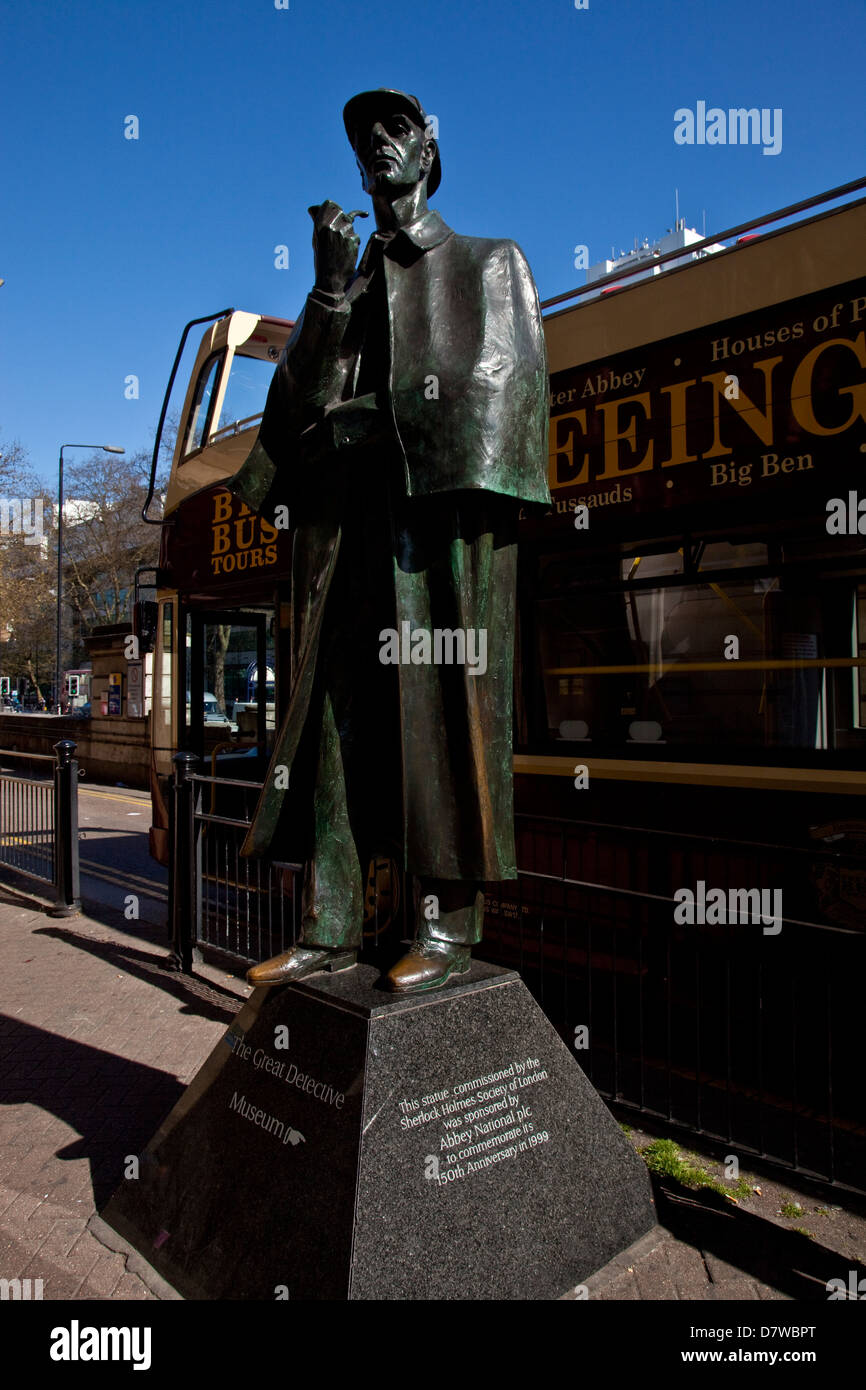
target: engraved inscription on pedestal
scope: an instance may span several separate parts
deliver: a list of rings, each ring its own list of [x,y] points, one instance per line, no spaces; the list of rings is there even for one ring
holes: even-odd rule
[[[278,1097],[282,1118],[252,1103],[258,1095],[258,1077],[251,1076],[244,1091],[234,1089],[228,1103],[228,1109],[273,1135],[282,1143],[296,1145],[307,1141],[305,1136],[295,1129],[283,1109],[284,1104],[290,1110],[296,1097],[291,1093],[296,1089],[338,1112],[345,1105],[345,1095],[331,1083],[303,1071],[295,1061],[273,1055],[264,1047],[254,1047],[244,1041],[244,1034],[235,1026],[229,1030],[224,1039],[236,1060],[248,1064],[252,1071],[282,1083],[288,1088],[287,1093]],[[288,1049],[288,1028],[284,1047]],[[246,1098],[249,1089],[252,1099]]]
[[[121,1183],[103,1215],[186,1298],[238,1299],[462,1299],[558,1297],[647,1231],[654,1220],[646,1171],[579,1067],[514,972],[476,962],[469,977],[437,996],[403,1002],[378,988],[376,971],[365,967],[253,995],[142,1155],[141,1181]]]
[[[424,1096],[399,1100],[399,1128],[404,1131],[423,1130],[428,1151],[424,1158],[424,1177],[442,1187],[534,1151],[554,1138],[547,1128],[537,1126],[538,1090],[550,1077],[538,1058],[523,1057],[487,1074],[437,1089]]]

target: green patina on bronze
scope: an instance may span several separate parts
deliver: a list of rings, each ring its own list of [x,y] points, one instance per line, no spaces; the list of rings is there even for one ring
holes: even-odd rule
[[[407,872],[449,897],[430,940],[470,944],[480,938],[480,883],[516,877],[512,796],[512,693],[517,511],[522,504],[550,505],[547,481],[547,362],[537,295],[526,260],[513,241],[459,237],[427,206],[424,188],[435,143],[400,125],[401,111],[419,126],[421,107],[402,93],[373,93],[346,107],[365,187],[372,196],[378,225],[354,273],[358,242],[350,218],[331,202],[313,209],[317,280],[276,368],[257,442],[230,490],[269,520],[277,506],[288,506],[295,535],[293,562],[293,684],[268,776],[243,852],[306,860],[303,942],[335,948],[360,943],[365,853],[389,841]],[[486,670],[448,662],[382,664],[382,631],[485,633]]]

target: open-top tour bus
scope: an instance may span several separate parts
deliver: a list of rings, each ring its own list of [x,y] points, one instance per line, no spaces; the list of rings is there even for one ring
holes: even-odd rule
[[[866,198],[816,210],[866,186],[865,180],[707,240],[713,252],[637,277],[623,271],[544,307],[550,371],[550,512],[522,522],[515,683],[515,784],[520,880],[490,887],[484,942],[485,956],[520,969],[565,1037],[586,1026],[592,1039],[590,1075],[603,1094],[852,1185],[866,1139],[856,1100],[856,1037],[866,909],[866,270]],[[153,853],[168,859],[168,789],[174,753],[186,749],[223,782],[261,783],[290,685],[290,534],[249,513],[223,487],[252,447],[271,373],[292,325],[286,320],[229,311],[205,330],[190,377],[165,502],[156,602],[152,731]],[[205,691],[228,717],[237,700],[246,706],[235,731],[202,719]],[[772,906],[765,929],[730,912],[734,903]],[[269,672],[267,701],[248,702],[250,665]],[[810,1099],[811,1128],[789,1124],[797,1096]]]

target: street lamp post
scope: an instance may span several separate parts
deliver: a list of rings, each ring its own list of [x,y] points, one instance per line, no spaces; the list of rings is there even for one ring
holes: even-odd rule
[[[55,684],[54,701],[56,712],[61,713],[62,706],[61,691],[62,658],[61,653],[62,629],[62,573],[63,551],[63,453],[65,448],[83,448],[124,455],[125,449],[116,446],[73,444],[65,444],[60,447],[58,489],[58,527],[56,639]]]

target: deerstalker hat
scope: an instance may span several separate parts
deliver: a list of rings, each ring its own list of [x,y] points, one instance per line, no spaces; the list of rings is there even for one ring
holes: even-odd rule
[[[421,129],[427,131],[429,120],[416,96],[394,89],[381,88],[360,93],[348,101],[343,110],[344,125],[352,147],[356,148],[356,137],[359,129],[366,128],[381,115],[398,111],[406,115]],[[433,195],[441,181],[441,165],[438,142],[434,141],[435,151],[433,162],[427,179],[427,195]]]

